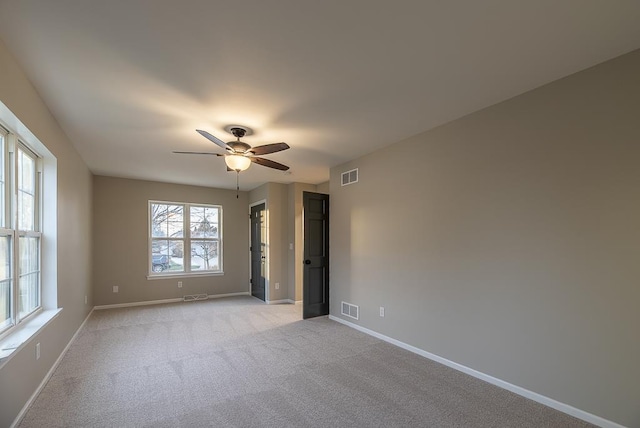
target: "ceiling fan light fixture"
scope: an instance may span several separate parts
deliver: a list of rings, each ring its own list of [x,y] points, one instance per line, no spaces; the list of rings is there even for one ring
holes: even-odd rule
[[[243,171],[249,168],[251,162],[250,158],[244,156],[236,155],[226,155],[225,158],[225,162],[229,168],[238,172]]]
[[[183,154],[189,154],[212,155],[224,157],[228,170],[240,172],[249,168],[252,162],[262,166],[282,171],[286,171],[290,168],[288,166],[260,156],[274,153],[289,149],[289,145],[283,142],[261,145],[254,147],[240,140],[240,138],[252,133],[252,129],[237,125],[230,125],[224,128],[234,135],[237,140],[235,141],[226,142],[203,130],[195,129],[198,133],[219,147],[226,150],[226,154],[210,152],[174,151],[174,153]]]

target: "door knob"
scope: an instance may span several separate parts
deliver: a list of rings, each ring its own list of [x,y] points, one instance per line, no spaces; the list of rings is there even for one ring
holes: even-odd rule
[[[303,262],[307,265],[311,264],[311,261],[308,259],[307,259]]]

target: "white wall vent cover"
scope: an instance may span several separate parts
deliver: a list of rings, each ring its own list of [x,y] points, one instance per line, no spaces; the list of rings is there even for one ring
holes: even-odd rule
[[[186,302],[203,300],[208,300],[208,294],[197,294],[195,295],[184,295],[182,300]]]
[[[343,301],[342,304],[342,309],[341,314],[347,316],[351,318],[358,319],[359,319],[359,307],[357,306]]]
[[[355,183],[359,182],[358,181],[358,168],[342,173],[341,178],[341,185],[343,186]]]

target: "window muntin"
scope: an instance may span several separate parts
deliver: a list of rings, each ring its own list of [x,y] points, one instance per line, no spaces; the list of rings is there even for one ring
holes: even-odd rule
[[[150,247],[149,275],[153,276],[179,274],[222,273],[221,242],[222,207],[214,205],[149,201]]]

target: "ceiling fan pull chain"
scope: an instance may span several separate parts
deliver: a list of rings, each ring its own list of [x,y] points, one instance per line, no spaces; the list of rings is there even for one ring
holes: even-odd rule
[[[239,172],[241,171],[237,170],[236,169],[237,177],[237,194],[236,196],[238,200],[239,198]]]

